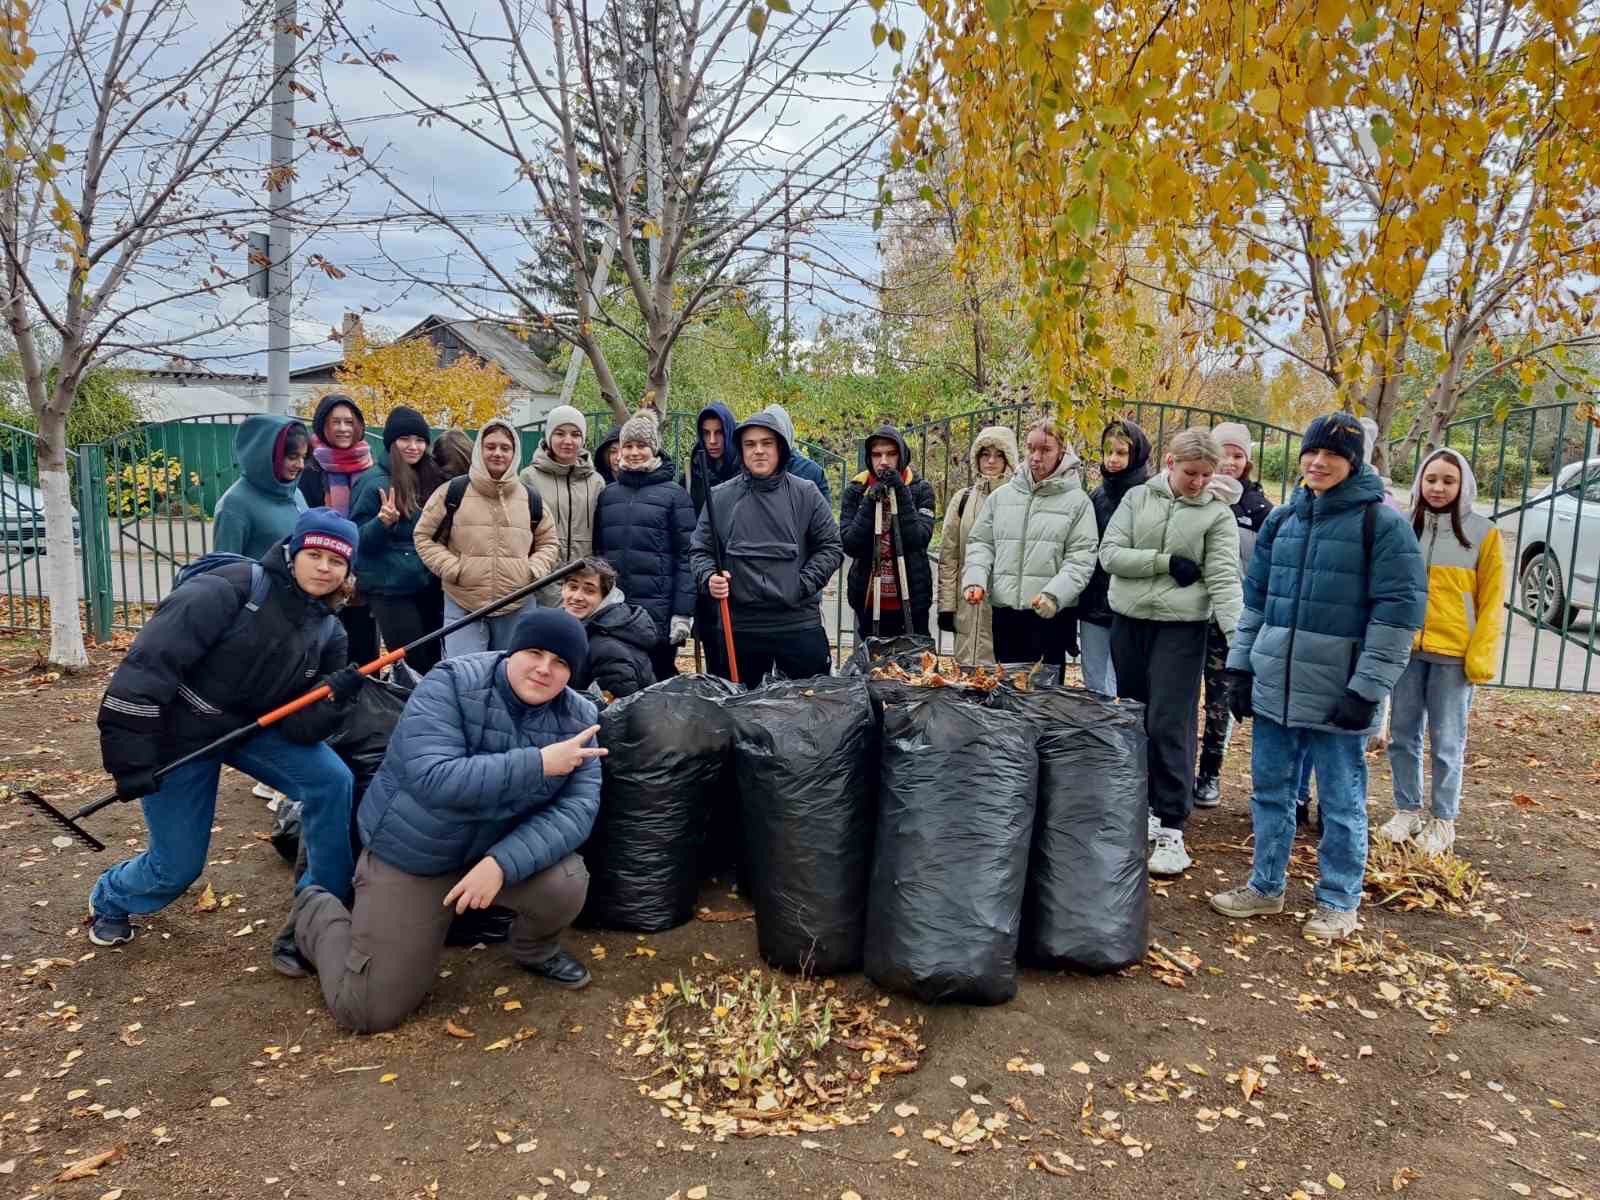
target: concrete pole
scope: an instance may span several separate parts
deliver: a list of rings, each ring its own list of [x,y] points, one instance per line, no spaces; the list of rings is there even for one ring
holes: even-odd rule
[[[292,184],[288,176],[294,160],[294,97],[290,86],[298,42],[292,29],[296,22],[296,0],[277,0],[274,35],[274,80],[271,121],[271,153],[274,187],[269,194],[270,228],[270,263],[268,275],[268,407],[271,412],[285,414],[289,411],[289,352],[292,311],[291,228]]]

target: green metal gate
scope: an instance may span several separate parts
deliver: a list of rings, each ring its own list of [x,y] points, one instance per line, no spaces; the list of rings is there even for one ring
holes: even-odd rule
[[[0,424],[0,575],[5,585],[0,600],[0,628],[9,630],[48,631],[50,627],[44,559],[46,548],[44,498],[39,485],[36,435],[31,431],[7,424]],[[81,542],[81,507],[73,513],[74,542]],[[69,470],[77,468],[77,456],[69,450]]]

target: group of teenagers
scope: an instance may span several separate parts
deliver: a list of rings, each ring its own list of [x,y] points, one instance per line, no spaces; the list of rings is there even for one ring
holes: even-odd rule
[[[1179,432],[1156,465],[1147,435],[1125,419],[1105,428],[1095,491],[1057,424],[1036,422],[1019,450],[1010,429],[985,428],[972,446],[973,485],[949,499],[934,572],[935,497],[892,424],[874,430],[835,520],[823,472],[795,448],[792,422],[776,404],[740,421],[721,403],[700,412],[694,455],[680,475],[663,455],[655,414],[637,413],[590,450],[584,416],[559,406],[524,472],[517,429],[501,420],[434,438],[420,413],[395,408],[372,455],[357,402],[332,394],[310,423],[265,414],[245,420],[235,441],[240,477],[217,505],[214,566],[172,589],[114,671],[99,711],[103,759],[122,796],[142,801],[148,846],[100,876],[91,894],[89,939],[109,947],[133,940],[132,916],[160,911],[198,879],[205,867],[222,765],[301,802],[305,862],[288,922],[273,941],[273,966],[290,977],[316,974],[335,1020],[356,1032],[393,1028],[421,1003],[436,974],[453,916],[498,903],[515,912],[508,949],[518,965],[560,987],[584,987],[590,974],[557,940],[583,907],[588,879],[580,854],[601,802],[597,707],[676,673],[679,647],[695,635],[711,672],[758,682],[771,671],[802,679],[832,670],[820,597],[848,553],[847,592],[859,633],[928,633],[931,613],[964,657],[1007,663],[1080,659],[1086,687],[1146,704],[1153,874],[1176,874],[1190,865],[1182,834],[1193,806],[1213,804],[1231,720],[1254,717],[1254,863],[1250,882],[1211,901],[1229,917],[1281,912],[1302,771],[1315,777],[1322,835],[1311,935],[1342,938],[1354,929],[1366,852],[1366,744],[1392,691],[1396,814],[1383,833],[1443,851],[1453,836],[1471,685],[1488,680],[1501,607],[1498,537],[1472,509],[1471,467],[1447,449],[1423,461],[1409,519],[1388,500],[1361,423],[1348,412],[1317,418],[1302,439],[1301,486],[1275,510],[1252,478],[1251,441],[1242,425]],[[418,682],[364,797],[326,740],[345,724],[364,683],[355,665],[423,636],[574,561],[561,584],[406,655]],[[330,697],[226,749],[167,772],[158,769],[321,683]],[[1432,812],[1422,816],[1423,729],[1432,737]],[[1196,710],[1204,686],[1206,734],[1196,779]]]

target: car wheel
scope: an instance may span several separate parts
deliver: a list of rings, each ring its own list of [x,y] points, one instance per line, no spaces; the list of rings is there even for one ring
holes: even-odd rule
[[[1573,623],[1577,611],[1568,604],[1560,564],[1556,557],[1546,550],[1530,561],[1521,576],[1521,601],[1525,613],[1539,625],[1564,630]]]

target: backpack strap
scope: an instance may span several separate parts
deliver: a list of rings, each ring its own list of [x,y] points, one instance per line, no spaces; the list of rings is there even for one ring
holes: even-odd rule
[[[969,487],[963,489],[960,495],[957,507],[957,516],[958,524],[963,520],[965,511],[972,489]]]
[[[527,495],[530,517],[530,533],[535,532],[543,517],[543,504],[541,496],[535,485],[524,480],[524,487]]]
[[[1378,506],[1382,501],[1373,501],[1366,506],[1363,515],[1363,562],[1369,574],[1374,553],[1377,514]]]
[[[434,533],[433,540],[440,544],[447,544],[453,528],[454,517],[462,502],[470,481],[469,475],[463,474],[454,477],[447,483],[445,502],[445,513]]]

